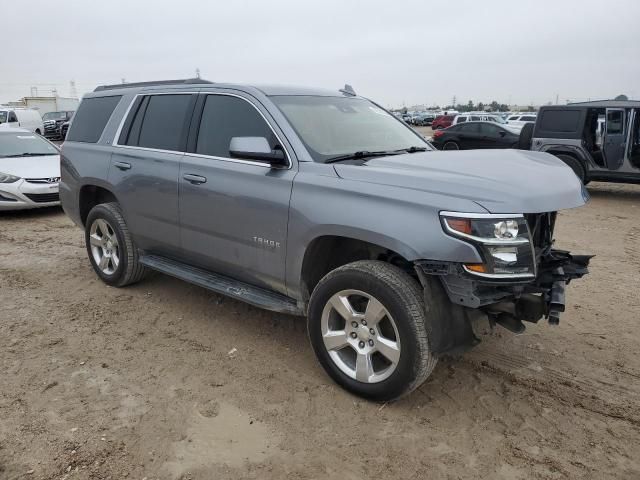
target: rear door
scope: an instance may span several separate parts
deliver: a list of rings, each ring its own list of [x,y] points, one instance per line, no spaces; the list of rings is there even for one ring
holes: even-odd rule
[[[220,93],[202,93],[196,107],[188,152],[183,158],[179,180],[181,241],[188,262],[254,285],[286,293],[285,282],[286,245],[289,205],[293,179],[295,175],[291,155],[287,154],[289,166],[273,168],[267,163],[232,158],[229,148],[232,137],[266,137],[272,149],[281,148],[288,151],[282,140],[283,136],[264,107],[248,95],[221,91]]]
[[[608,108],[606,109],[605,130],[603,144],[603,153],[607,168],[611,170],[616,170],[621,167],[623,163],[626,144],[625,121],[625,109]]]
[[[127,224],[140,248],[155,253],[176,257],[180,255],[180,243],[178,209],[178,178],[181,159],[185,151],[189,124],[197,95],[189,93],[151,94],[136,97],[118,139],[118,145],[113,149],[109,179],[123,208]]]

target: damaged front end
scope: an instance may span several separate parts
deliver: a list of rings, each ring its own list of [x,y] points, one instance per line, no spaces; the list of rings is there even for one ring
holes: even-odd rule
[[[492,326],[497,324],[515,333],[522,333],[525,329],[523,321],[536,323],[542,318],[547,318],[550,324],[557,325],[561,314],[565,309],[565,287],[573,280],[587,274],[591,255],[573,255],[566,251],[553,248],[553,234],[557,213],[553,212],[521,215],[465,214],[442,212],[443,229],[450,235],[476,245],[483,263],[467,264],[423,260],[415,263],[416,270],[425,290],[425,303],[440,304],[445,295],[454,307],[448,315],[436,315],[439,325],[434,325],[433,351],[440,354],[464,351],[478,343],[479,339],[473,332],[473,321],[479,317],[487,318]],[[440,282],[429,281],[435,276],[439,278]]]

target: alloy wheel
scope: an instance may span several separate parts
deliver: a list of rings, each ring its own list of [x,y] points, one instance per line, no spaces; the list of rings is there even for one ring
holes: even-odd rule
[[[400,339],[395,321],[381,302],[371,295],[357,290],[344,290],[332,295],[322,312],[321,327],[324,345],[331,359],[340,370],[351,378],[364,383],[378,383],[388,378],[395,370],[398,364],[401,352]]]
[[[92,224],[90,230],[89,241],[93,258],[95,263],[102,272],[107,275],[112,275],[117,269],[120,262],[120,251],[117,237],[114,229],[104,218],[97,218]]]

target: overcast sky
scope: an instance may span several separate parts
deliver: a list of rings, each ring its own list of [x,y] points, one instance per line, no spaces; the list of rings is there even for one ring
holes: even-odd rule
[[[0,0],[3,45],[0,51],[0,102],[14,100],[30,94],[30,86],[38,87],[38,94],[49,94],[53,87],[63,96],[69,94],[69,80],[75,80],[80,95],[103,83],[194,77],[198,67],[203,78],[223,82],[292,84],[336,88],[350,82],[357,92],[390,107],[418,104],[448,104],[455,94],[458,102],[496,101],[524,105],[571,100],[610,98],[621,93],[640,99],[640,0],[483,0],[428,1],[378,0],[357,1],[341,0],[236,0],[228,2],[197,0],[24,1]]]

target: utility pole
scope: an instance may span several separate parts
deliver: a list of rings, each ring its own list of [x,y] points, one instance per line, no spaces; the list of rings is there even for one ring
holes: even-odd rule
[[[74,80],[72,80],[69,82],[70,86],[70,96],[73,98],[77,98],[77,92],[76,85]]]
[[[196,78],[198,79],[202,78],[200,76],[200,69],[198,68],[196,68]]]
[[[555,104],[558,105],[559,103],[559,94],[556,94],[556,99]]]
[[[124,84],[126,83],[126,79],[124,78],[125,77],[121,78],[121,83]]]
[[[452,105],[455,110],[456,102],[456,95],[454,95],[452,99]]]

